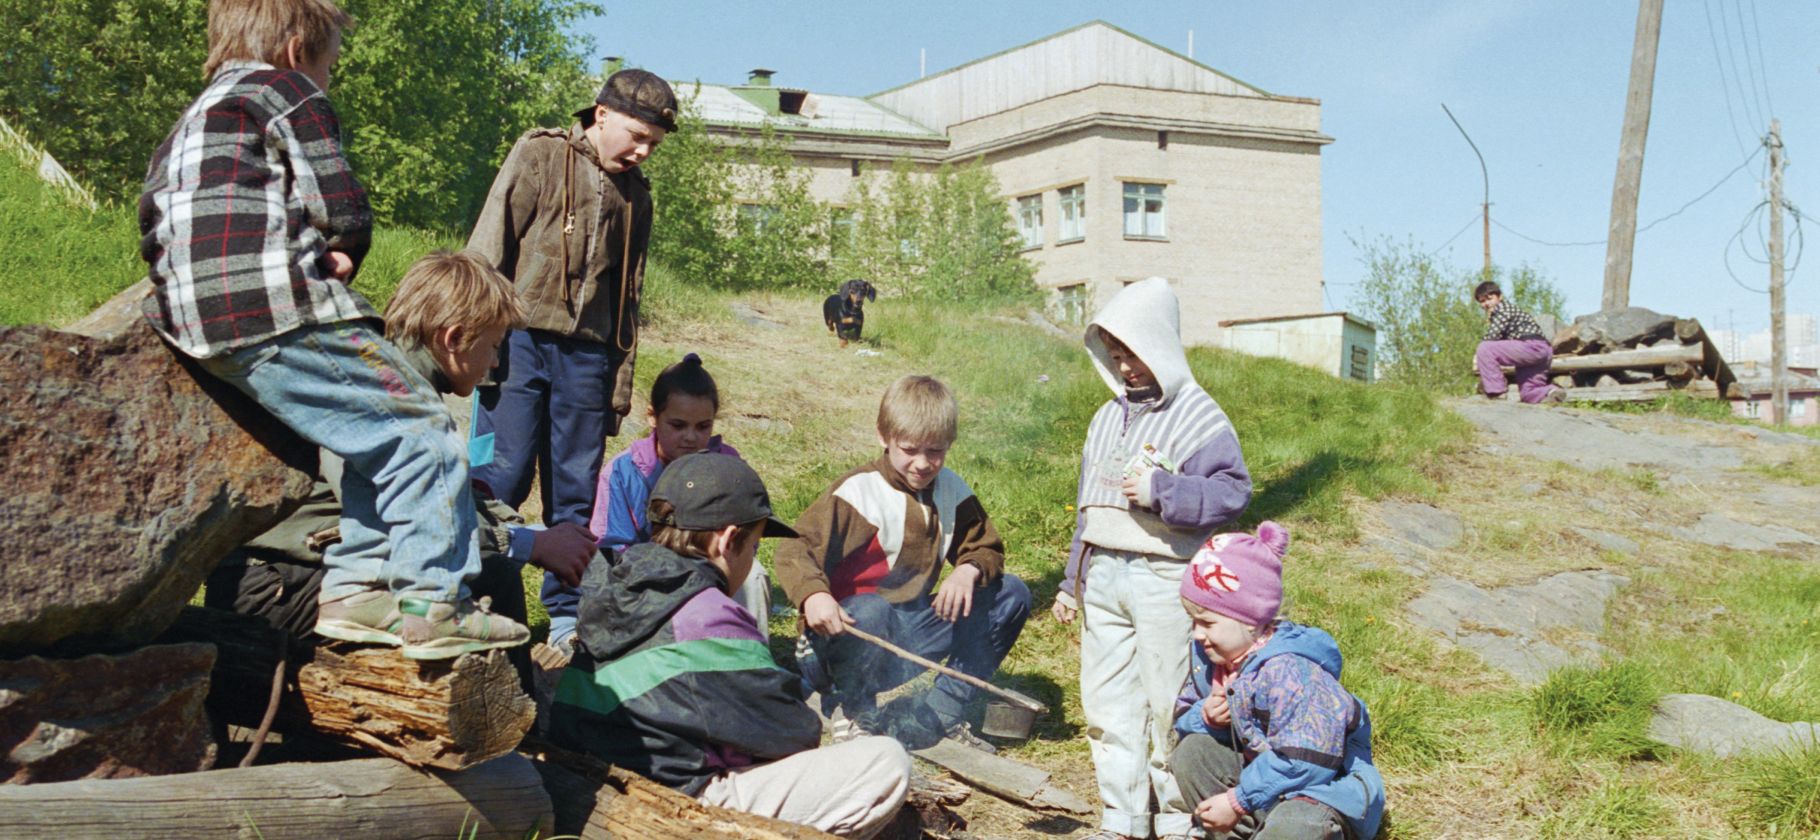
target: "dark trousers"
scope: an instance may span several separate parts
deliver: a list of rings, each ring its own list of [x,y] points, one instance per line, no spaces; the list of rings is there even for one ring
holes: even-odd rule
[[[1242,816],[1234,830],[1224,835],[1208,834],[1213,838],[1228,837],[1242,840],[1357,840],[1348,823],[1330,806],[1305,798],[1289,798],[1267,811]],[[1171,768],[1186,801],[1193,810],[1208,798],[1225,792],[1237,784],[1244,765],[1242,755],[1235,749],[1210,736],[1196,733],[1185,736],[1170,757]]]
[[[601,343],[573,339],[540,330],[514,330],[506,337],[493,379],[500,384],[477,389],[480,408],[475,435],[495,434],[493,463],[473,469],[474,477],[486,483],[496,498],[517,509],[528,498],[534,473],[539,476],[544,523],[551,525],[569,521],[585,527],[589,524],[608,433],[617,433],[617,417],[612,414],[611,401],[618,364],[626,356]]]
[[[840,603],[861,630],[885,639],[923,657],[940,662],[967,675],[989,681],[1018,638],[1030,612],[1031,597],[1027,586],[1016,576],[1008,574],[975,592],[970,614],[951,623],[937,615],[928,597],[897,606],[872,593],[851,596]],[[924,669],[874,645],[847,634],[829,638],[806,630],[819,660],[825,664],[838,699],[850,718],[874,707],[876,693],[888,690],[917,677]],[[960,720],[964,706],[977,689],[945,674],[937,679],[925,702],[946,727]]]

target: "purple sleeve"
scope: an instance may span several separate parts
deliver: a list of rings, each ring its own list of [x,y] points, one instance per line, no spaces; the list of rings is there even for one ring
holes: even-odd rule
[[[1236,435],[1228,430],[1188,458],[1177,473],[1172,474],[1159,471],[1152,475],[1152,495],[1159,518],[1173,528],[1205,531],[1225,525],[1237,519],[1247,507],[1251,498],[1252,484]]]
[[[1077,510],[1077,521],[1072,537],[1061,589],[1072,596],[1076,594],[1078,587],[1077,582],[1084,573],[1085,547],[1081,534],[1084,528],[1084,512]]]
[[[718,589],[706,589],[693,597],[671,618],[676,643],[709,639],[732,639],[764,642],[765,638],[758,629],[755,618],[742,605]]]

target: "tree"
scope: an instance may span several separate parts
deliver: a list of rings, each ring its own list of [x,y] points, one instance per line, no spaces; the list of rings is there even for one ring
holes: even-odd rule
[[[1452,393],[1469,393],[1476,378],[1471,361],[1485,329],[1485,316],[1472,297],[1474,286],[1487,279],[1498,281],[1506,297],[1534,313],[1565,319],[1565,297],[1543,273],[1525,263],[1510,271],[1495,266],[1489,271],[1459,271],[1418,248],[1413,241],[1398,243],[1387,237],[1367,243],[1353,240],[1368,271],[1354,288],[1348,305],[1351,311],[1378,324],[1379,373],[1382,379]]]
[[[585,0],[344,0],[341,5],[358,19],[346,37],[330,94],[343,124],[350,159],[371,195],[380,222],[463,231],[472,221],[514,137],[533,126],[567,124],[569,112],[591,101],[593,93],[583,62],[593,43],[567,35],[571,23],[602,8]],[[146,163],[175,120],[207,82],[200,75],[206,52],[206,0],[13,0],[0,5],[0,115],[42,143],[66,168],[105,199],[132,201],[139,193]]]
[[[1020,242],[1009,210],[990,171],[977,159],[958,168],[944,163],[933,174],[920,178],[909,161],[900,159],[883,185],[875,188],[862,177],[852,187],[848,197],[855,216],[851,242],[835,262],[841,273],[874,278],[884,288],[895,288],[906,295],[948,298],[985,297],[1027,293],[1033,289],[1035,267],[1019,255]]]

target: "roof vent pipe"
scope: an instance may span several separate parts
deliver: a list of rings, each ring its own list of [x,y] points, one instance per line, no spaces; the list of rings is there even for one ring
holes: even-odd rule
[[[749,71],[749,80],[748,84],[752,86],[771,86],[771,77],[774,75],[775,71],[760,68]]]

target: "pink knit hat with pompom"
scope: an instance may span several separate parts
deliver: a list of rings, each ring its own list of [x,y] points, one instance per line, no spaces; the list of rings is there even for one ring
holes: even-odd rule
[[[1192,559],[1182,579],[1180,594],[1186,600],[1209,610],[1253,626],[1269,624],[1275,620],[1282,601],[1282,559],[1286,554],[1289,538],[1287,529],[1272,520],[1259,525],[1256,536],[1243,533],[1225,533],[1212,536]]]

